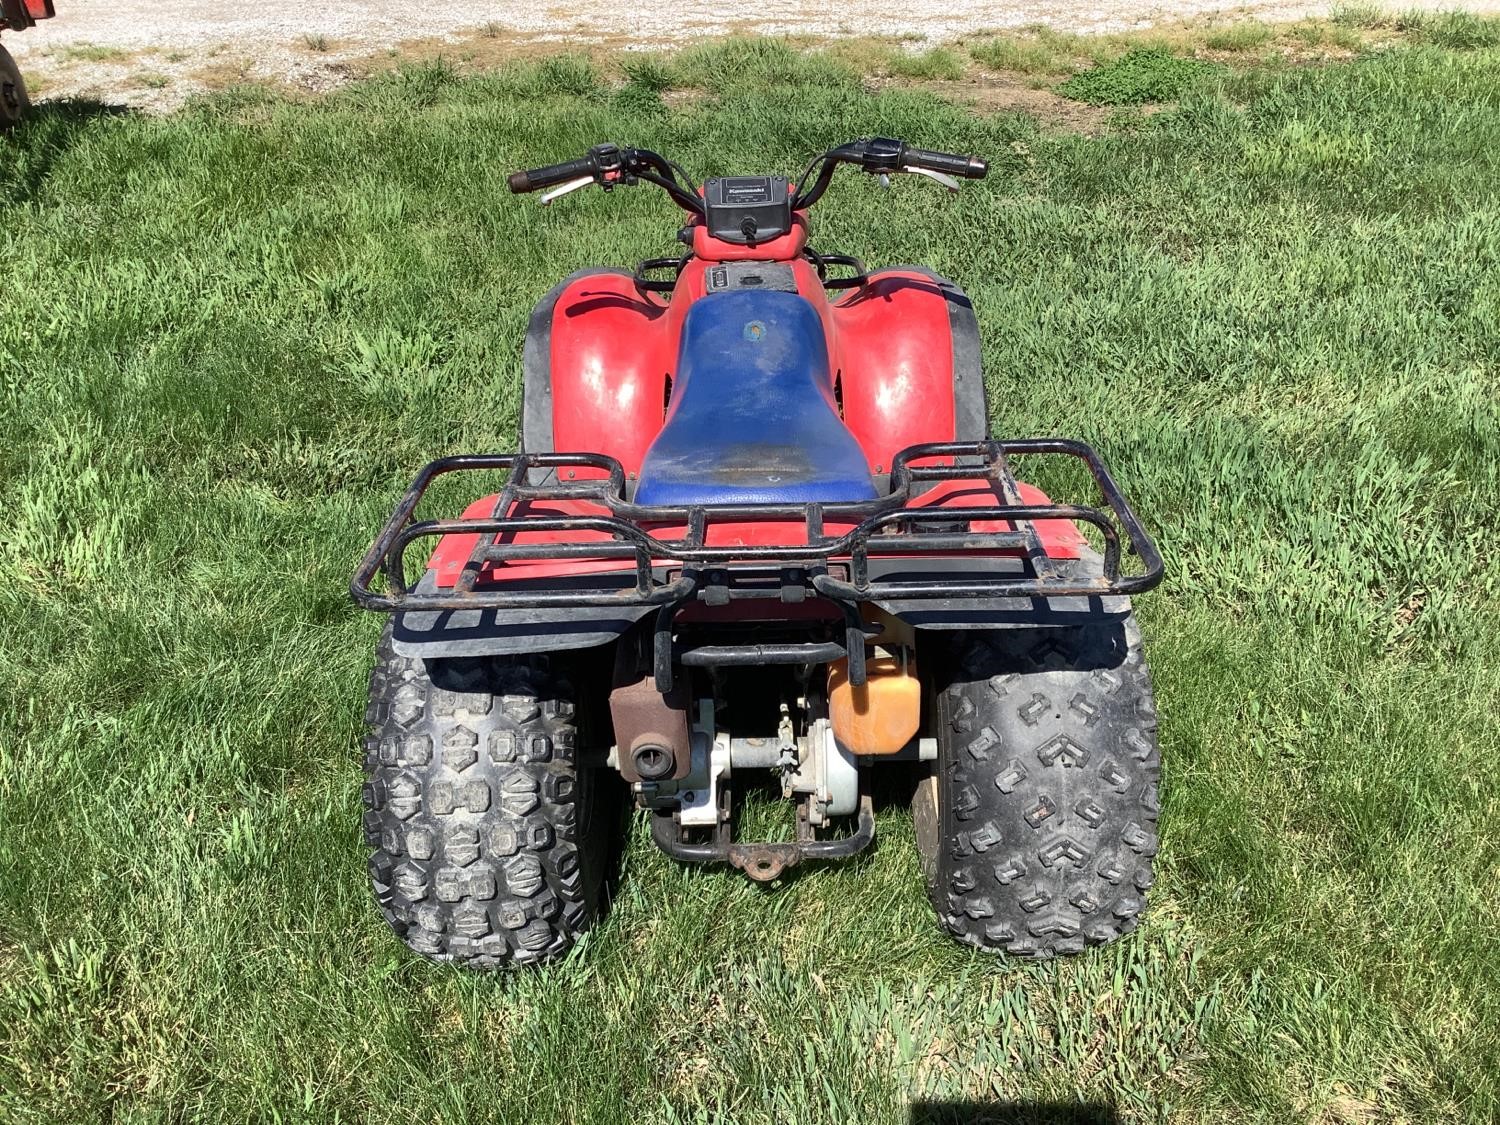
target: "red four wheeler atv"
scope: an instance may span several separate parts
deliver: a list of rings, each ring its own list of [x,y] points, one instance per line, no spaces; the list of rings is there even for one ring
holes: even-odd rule
[[[700,192],[678,166],[650,151],[601,144],[579,159],[510,176],[512,192],[654,184],[688,213],[685,257],[573,274],[536,306],[525,343],[521,453],[447,457],[422,469],[358,568],[351,591],[361,606],[391,614],[371,680],[365,822],[377,899],[391,926],[420,954],[485,967],[558,955],[599,917],[626,789],[651,818],[654,843],[681,861],[726,862],[765,882],[803,861],[852,856],[873,842],[872,770],[902,763],[921,772],[913,813],[930,896],[945,930],[977,947],[1041,958],[1108,941],[1134,927],[1153,871],[1159,761],[1151,686],[1128,596],[1155,587],[1163,570],[1158,553],[1093,449],[1074,440],[992,440],[974,311],[958,287],[920,267],[868,271],[858,259],[810,249],[806,214],[844,163],[876,175],[916,172],[949,186],[986,174],[985,162],[877,138],[843,144],[817,158],[797,183],[773,175],[709,179]],[[736,840],[734,794],[756,773],[796,805],[795,839],[768,843]],[[1105,507],[1057,504],[1014,476],[1009,459],[1026,454],[1076,459],[1096,482]],[[416,519],[417,503],[439,477],[498,470],[506,483],[455,518]],[[419,578],[407,580],[410,547],[436,538]],[[1141,559],[1131,574],[1121,568],[1122,547]]]
[[[0,130],[10,129],[20,122],[29,110],[30,102],[25,83],[15,62],[8,50],[0,45]],[[53,0],[0,0],[0,31],[21,31],[33,26],[37,21],[54,17]]]

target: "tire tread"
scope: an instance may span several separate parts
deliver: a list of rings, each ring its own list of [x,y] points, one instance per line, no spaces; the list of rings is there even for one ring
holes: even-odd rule
[[[928,888],[942,925],[954,938],[982,949],[1035,958],[1075,953],[1132,931],[1144,910],[1158,838],[1160,756],[1151,684],[1133,620],[1040,630],[996,630],[957,639],[953,675],[937,701],[941,720],[938,787],[939,853]]]
[[[578,807],[586,786],[576,763],[577,731],[568,685],[548,671],[545,658],[487,658],[446,662],[436,685],[425,662],[397,655],[385,630],[371,675],[365,744],[364,829],[375,896],[385,919],[408,946],[429,959],[481,968],[541,962],[563,954],[594,919],[601,882],[580,841]]]

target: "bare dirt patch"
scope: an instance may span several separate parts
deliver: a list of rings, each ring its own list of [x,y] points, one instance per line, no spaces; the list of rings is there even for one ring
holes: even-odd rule
[[[1116,111],[1109,108],[1092,106],[1070,100],[1014,76],[986,71],[975,71],[958,80],[937,79],[902,82],[882,82],[877,85],[898,85],[919,88],[986,114],[1008,112],[1022,113],[1036,118],[1044,124],[1093,135],[1102,132],[1107,121]]]

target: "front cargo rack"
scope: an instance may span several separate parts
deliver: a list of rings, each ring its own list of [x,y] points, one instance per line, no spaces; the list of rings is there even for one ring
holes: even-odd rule
[[[1062,438],[916,444],[900,452],[892,462],[889,491],[878,499],[856,503],[722,504],[679,507],[641,506],[626,499],[626,474],[617,459],[597,453],[530,453],[454,456],[431,462],[420,471],[360,563],[350,587],[353,599],[365,609],[388,612],[630,605],[673,607],[725,579],[723,569],[738,563],[777,567],[823,598],[850,606],[877,599],[960,599],[1131,595],[1152,589],[1162,577],[1162,557],[1095,451],[1084,443]],[[1108,507],[1024,503],[1008,458],[1039,454],[1063,455],[1084,462]],[[509,471],[507,480],[487,517],[415,520],[416,507],[440,475],[489,470]],[[965,553],[1014,553],[1031,561],[1025,572],[1009,574],[976,571],[940,581],[871,578],[870,556],[948,556]],[[618,563],[595,588],[572,580],[563,588],[508,587],[494,568],[542,560],[630,560],[635,583],[620,583]],[[406,579],[405,555],[414,542],[451,535],[475,535],[477,542],[451,588],[416,591]],[[1102,540],[1102,573],[1089,577],[1051,567],[1035,525],[1040,521],[1067,521],[1091,525]],[[781,520],[802,527],[803,543],[731,545],[709,543],[711,525]],[[909,507],[927,488],[942,480],[986,484],[1005,502],[981,507]],[[517,514],[518,505],[576,500],[597,506],[602,514]],[[517,543],[515,536],[530,532],[589,533],[608,537]],[[1142,561],[1139,573],[1125,574],[1121,568],[1122,543]],[[564,469],[602,471],[604,477],[563,481]],[[974,530],[983,522],[1009,524],[1007,530]],[[784,596],[784,586],[763,587],[766,596]],[[676,537],[658,538],[661,527],[681,529]],[[825,532],[829,522],[847,529]],[[373,589],[383,574],[385,590]]]

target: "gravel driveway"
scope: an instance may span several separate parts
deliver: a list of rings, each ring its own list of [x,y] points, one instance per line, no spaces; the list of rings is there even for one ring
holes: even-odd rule
[[[58,18],[4,39],[41,97],[82,96],[158,110],[170,109],[192,93],[235,80],[268,79],[315,91],[340,84],[358,69],[350,64],[409,40],[471,36],[481,29],[490,40],[604,42],[622,45],[667,46],[684,39],[739,31],[820,36],[864,34],[917,37],[933,42],[976,31],[1045,23],[1062,30],[1105,33],[1202,16],[1245,14],[1279,20],[1326,13],[1330,4],[1261,0],[1233,6],[1201,0],[1155,4],[1132,0],[890,0],[853,0],[816,4],[801,0],[761,0],[754,20],[716,0],[543,2],[459,0],[421,6],[404,0],[321,0],[304,8],[247,4],[240,0],[57,0]],[[1500,9],[1500,0],[1401,0],[1392,7]]]

